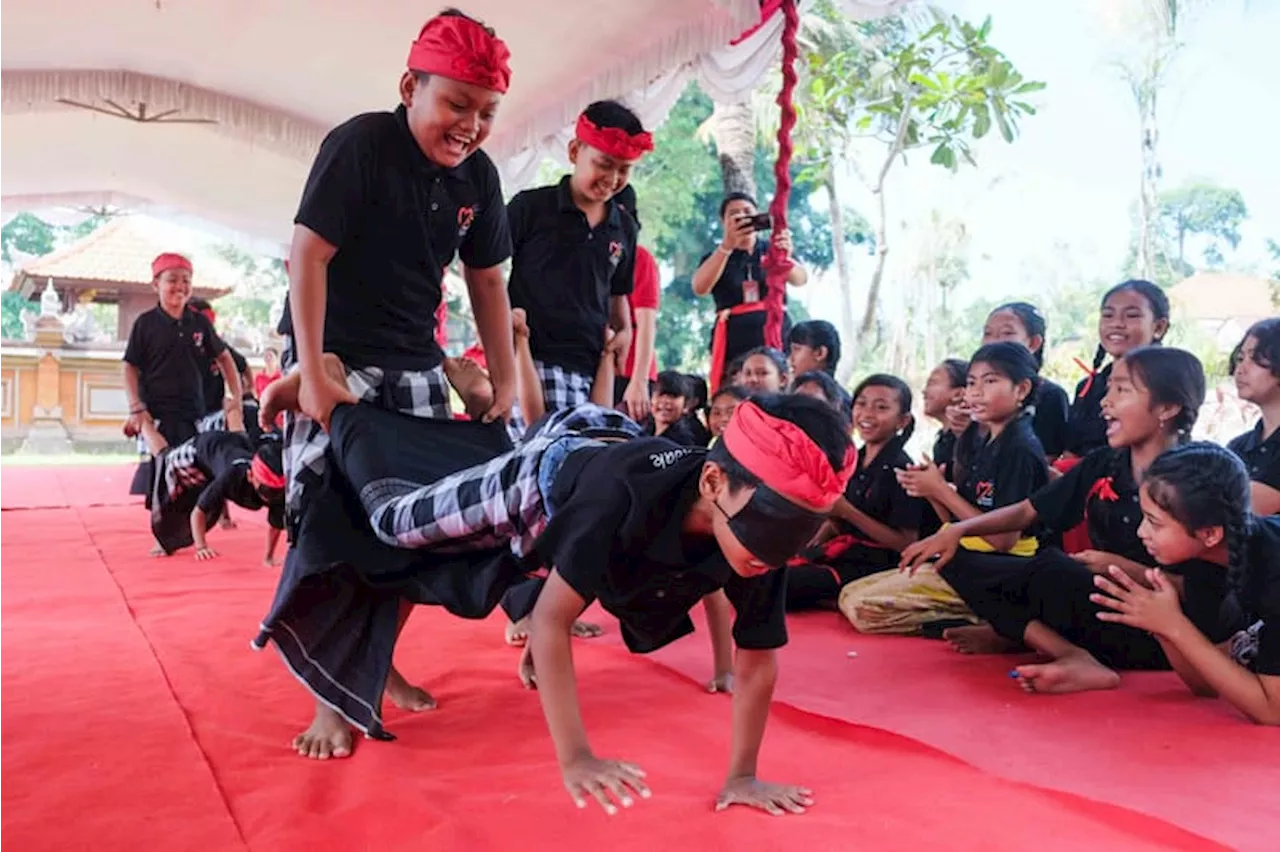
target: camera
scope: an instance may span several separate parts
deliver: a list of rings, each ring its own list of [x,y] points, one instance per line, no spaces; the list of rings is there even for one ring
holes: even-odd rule
[[[749,223],[751,231],[766,231],[771,230],[772,224],[770,214],[766,212],[747,216],[739,216],[737,220],[740,224],[744,222]]]

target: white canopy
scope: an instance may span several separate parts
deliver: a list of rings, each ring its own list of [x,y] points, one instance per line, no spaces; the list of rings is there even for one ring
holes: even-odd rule
[[[6,0],[0,54],[3,58],[3,205],[8,210],[67,204],[113,205],[169,213],[182,212],[272,243],[284,243],[310,160],[328,129],[356,113],[392,106],[411,40],[435,7],[399,0],[362,4],[322,0]],[[780,15],[735,48],[729,42],[760,19],[759,0],[468,0],[465,10],[494,27],[512,50],[513,82],[486,150],[501,164],[510,189],[528,183],[547,149],[564,147],[566,129],[584,105],[602,97],[625,97],[650,126],[660,123],[692,75],[723,97],[750,92],[776,56]],[[899,5],[903,0],[862,0],[856,12],[871,13]]]

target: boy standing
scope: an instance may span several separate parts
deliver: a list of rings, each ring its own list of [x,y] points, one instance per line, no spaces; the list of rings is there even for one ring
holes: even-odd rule
[[[290,254],[290,293],[281,327],[291,336],[285,362],[300,371],[300,415],[288,417],[285,436],[286,514],[291,546],[277,596],[278,605],[337,557],[320,521],[310,517],[315,500],[327,490],[328,413],[344,388],[325,382],[323,352],[335,353],[346,367],[348,392],[380,407],[416,418],[449,418],[449,393],[433,328],[445,267],[459,254],[494,387],[493,402],[482,416],[485,421],[506,419],[516,392],[510,312],[501,265],[510,255],[510,240],[497,169],[481,149],[510,80],[509,49],[484,25],[451,8],[428,21],[413,44],[399,86],[401,104],[395,111],[362,114],[335,128],[323,142],[301,197]],[[338,714],[318,700],[315,722],[294,740],[298,752],[317,757],[341,756],[350,751],[351,731]],[[408,685],[394,670],[386,691],[397,704],[417,711],[434,705],[429,695]],[[261,638],[280,639],[269,616]],[[307,539],[320,535],[322,546],[312,548]]]
[[[236,402],[233,427],[243,428],[239,409],[240,381],[230,354],[206,317],[188,309],[191,294],[192,264],[186,257],[175,253],[162,253],[152,262],[153,282],[158,298],[157,307],[140,315],[133,324],[123,358],[125,387],[130,413],[124,429],[127,436],[142,436],[152,457],[167,447],[194,438],[199,420],[205,413],[203,364],[216,362],[228,377]],[[149,495],[153,462],[148,460],[140,464],[129,493]]]
[[[634,219],[614,199],[626,186],[632,167],[654,144],[638,118],[620,103],[605,101],[591,104],[580,116],[568,152],[574,171],[555,185],[520,192],[507,206],[513,246],[513,262],[509,287],[512,306],[527,311],[531,349],[549,412],[588,402],[607,326],[616,331],[615,344],[623,353],[629,349],[631,330],[628,296],[633,290],[637,228]]]

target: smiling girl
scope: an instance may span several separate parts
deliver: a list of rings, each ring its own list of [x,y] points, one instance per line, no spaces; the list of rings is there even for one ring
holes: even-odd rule
[[[1046,342],[1047,324],[1043,314],[1031,303],[1016,301],[997,306],[988,316],[984,325],[982,342],[986,344],[999,341],[1011,341],[1026,346],[1036,358],[1037,365],[1042,369]],[[1047,459],[1052,464],[1066,447],[1066,431],[1069,403],[1066,393],[1059,385],[1043,379],[1038,394],[1032,426],[1046,452]]]

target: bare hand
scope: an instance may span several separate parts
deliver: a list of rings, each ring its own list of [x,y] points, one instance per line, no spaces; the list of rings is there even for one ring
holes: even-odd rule
[[[640,422],[650,413],[650,397],[648,391],[646,376],[637,367],[636,374],[629,382],[624,393],[622,401],[622,407],[625,413],[633,420]]]
[[[1093,550],[1085,550],[1070,554],[1071,558],[1085,565],[1093,574],[1107,575],[1110,567],[1116,563],[1118,557],[1108,552]]]
[[[926,499],[933,497],[938,497],[949,487],[940,468],[928,459],[920,464],[912,465],[905,469],[896,469],[895,473],[897,480],[909,496]]]
[[[713,693],[732,694],[734,690],[734,677],[732,672],[717,673],[707,685],[708,692]]]
[[[263,559],[262,563],[264,567],[275,567],[281,564],[279,558],[271,555],[266,555]]]
[[[505,422],[509,420],[516,396],[516,383],[514,378],[500,382],[490,374],[493,382],[493,403],[481,418],[485,423],[497,421]]]
[[[756,240],[756,233],[750,222],[750,216],[743,216],[731,222],[721,244],[726,251],[740,250],[749,251],[754,247]]]
[[[298,396],[298,404],[303,413],[320,424],[323,429],[328,430],[330,417],[337,404],[358,402],[358,398],[346,388],[339,385],[329,377],[322,375],[311,377],[304,373],[302,378]]]
[[[947,406],[944,417],[947,429],[958,436],[965,431],[971,422],[968,406],[962,402]]]
[[[616,760],[604,760],[590,756],[580,758],[562,769],[564,785],[577,806],[584,809],[587,805],[587,796],[593,797],[610,816],[617,812],[617,806],[630,807],[634,802],[633,794],[645,799],[650,798],[651,792],[644,782],[645,772],[636,765]]]
[[[801,814],[814,804],[811,791],[804,787],[793,785],[780,785],[761,781],[753,777],[734,778],[727,782],[717,798],[716,811],[722,811],[735,804],[747,805],[781,817],[786,812]]]
[[[244,432],[245,428],[242,404],[238,400],[235,404],[228,406],[225,414],[226,426],[227,432]]]
[[[148,411],[144,410],[142,411],[130,414],[124,424],[123,431],[126,437],[133,438],[141,434],[145,426],[152,424],[152,417]]]
[[[1106,594],[1092,593],[1090,600],[1115,612],[1097,612],[1097,619],[1122,624],[1167,637],[1178,631],[1188,621],[1182,611],[1177,590],[1160,569],[1148,569],[1145,576],[1152,588],[1146,588],[1115,566],[1110,566],[1109,577],[1100,575],[1094,578],[1094,584]]]
[[[530,335],[530,331],[527,322],[527,314],[524,308],[512,308],[511,313],[513,328],[513,336],[517,339],[523,338],[527,339]]]
[[[202,561],[211,559],[217,557],[218,554],[210,547],[206,544],[197,546],[195,552],[195,558]]]
[[[911,575],[931,561],[933,569],[938,570],[950,562],[958,548],[960,538],[944,530],[922,540],[910,544],[902,551],[900,559],[900,570],[905,570]]]
[[[793,245],[791,231],[783,229],[774,233],[772,241],[773,245],[785,256],[789,258],[793,252]]]

